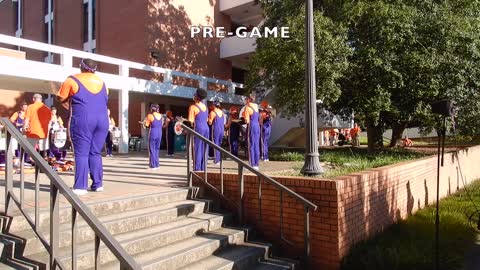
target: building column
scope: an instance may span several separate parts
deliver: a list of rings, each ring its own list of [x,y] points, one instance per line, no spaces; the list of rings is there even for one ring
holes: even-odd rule
[[[119,127],[121,130],[121,139],[119,143],[119,148],[118,146],[119,153],[128,153],[129,147],[129,137],[128,118],[129,96],[129,91],[125,89],[123,89],[119,91],[119,106],[118,104],[119,111],[118,109],[119,115],[118,117],[119,121]]]

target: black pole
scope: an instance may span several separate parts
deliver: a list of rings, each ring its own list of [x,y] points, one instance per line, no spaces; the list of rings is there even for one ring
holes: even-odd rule
[[[439,238],[440,234],[439,229],[440,220],[439,219],[439,196],[440,174],[440,167],[443,166],[444,147],[446,131],[446,118],[444,115],[443,124],[441,130],[437,131],[438,135],[437,161],[437,182],[436,205],[435,228],[435,269],[438,270],[439,268],[439,249],[440,251]]]
[[[306,0],[306,38],[305,42],[306,50],[306,82],[305,95],[306,109],[305,113],[306,135],[305,163],[301,171],[305,175],[312,176],[322,174],[323,170],[320,164],[319,159],[317,133],[317,122],[316,99],[315,61],[314,44],[314,38],[313,31],[314,33],[313,12],[313,0]]]

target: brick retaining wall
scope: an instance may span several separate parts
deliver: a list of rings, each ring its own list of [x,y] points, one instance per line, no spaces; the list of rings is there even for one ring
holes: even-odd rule
[[[347,254],[350,247],[359,241],[370,237],[381,231],[396,221],[407,217],[426,205],[435,202],[436,194],[436,173],[437,157],[433,156],[417,160],[405,162],[330,179],[291,177],[273,177],[279,182],[313,202],[320,208],[311,214],[310,222],[311,236],[311,269],[339,269],[341,259]],[[262,182],[262,214],[260,219],[258,200],[258,180],[256,176],[245,174],[245,193],[244,197],[245,217],[249,223],[262,233],[263,237],[280,247],[282,254],[294,257],[301,256],[303,251],[304,215],[303,205],[285,193],[283,205],[285,238],[294,245],[278,241],[280,233],[280,192],[272,185]],[[462,172],[467,184],[480,177],[480,146],[476,146],[459,151],[460,167],[453,153],[445,154],[445,165],[441,170],[441,178],[440,193],[442,198],[464,187],[460,176]],[[239,191],[239,183],[237,174],[224,174],[224,189],[226,197],[238,203]],[[208,172],[208,182],[220,189],[219,173]],[[202,186],[200,181],[194,181],[195,185]],[[214,195],[207,188],[202,191]]]

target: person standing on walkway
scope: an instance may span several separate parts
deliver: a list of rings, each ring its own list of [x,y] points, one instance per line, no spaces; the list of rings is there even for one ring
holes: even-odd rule
[[[355,127],[350,130],[350,134],[352,139],[352,146],[355,147],[359,147],[360,145],[359,138],[361,130],[357,123],[353,126]]]
[[[260,123],[259,106],[254,102],[255,98],[255,94],[252,94],[246,98],[246,105],[242,116],[243,120],[247,125],[247,147],[249,151],[249,162],[251,166],[255,169],[259,170],[260,150]]]
[[[106,154],[107,157],[112,157],[113,150],[113,146],[112,133],[114,128],[116,124],[113,118],[113,117],[110,116],[110,111],[108,108],[107,113],[108,113],[109,125],[108,131],[105,142]]]
[[[159,104],[152,104],[150,107],[150,112],[145,119],[144,122],[145,127],[149,128],[149,167],[154,170],[159,169],[159,157],[161,141],[162,137],[163,117],[159,112]]]
[[[25,133],[29,142],[34,146],[38,145],[38,149],[41,156],[45,159],[49,146],[48,137],[50,118],[51,120],[51,111],[42,101],[42,94],[34,94],[33,99],[33,104],[28,105],[25,115],[25,120],[24,127]]]
[[[220,101],[216,100],[213,103],[214,109],[210,112],[208,120],[208,124],[212,126],[212,132],[211,134],[212,140],[216,145],[221,147],[224,135],[225,129],[225,116],[222,110],[221,111],[221,106]],[[216,150],[214,152],[214,164],[219,166],[221,158],[220,151]]]
[[[21,110],[14,113],[10,118],[10,120],[20,132],[21,133],[23,133],[26,112],[28,105],[25,101],[22,105]],[[15,157],[20,158],[20,146],[17,143],[15,139],[12,140],[14,140],[14,144],[17,144],[17,146],[15,150]],[[27,160],[26,155],[25,156],[25,160]]]
[[[262,100],[261,105],[260,111],[261,131],[261,140],[260,144],[261,150],[261,158],[265,161],[269,161],[269,148],[268,150],[269,145],[269,141],[271,133],[271,128],[272,114],[268,107],[268,102]]]
[[[208,139],[209,137],[209,129],[207,121],[208,119],[208,108],[203,102],[207,97],[207,91],[201,88],[198,88],[193,98],[194,102],[189,108],[188,115],[188,121],[194,128],[194,130],[202,136]],[[206,156],[208,149],[208,145],[198,138],[196,136],[194,139],[194,171],[205,171],[206,161]]]
[[[60,101],[70,103],[71,114],[69,127],[71,140],[73,147],[75,162],[75,180],[73,190],[77,195],[83,195],[87,193],[89,172],[92,180],[91,191],[100,192],[104,190],[103,183],[103,168],[101,152],[108,132],[109,125],[107,108],[109,91],[102,79],[95,74],[97,67],[97,63],[90,59],[82,59],[80,65],[81,74],[70,76],[65,80],[57,94]]]
[[[166,113],[165,124],[164,122],[164,127],[166,131],[166,137],[167,153],[167,157],[172,157],[174,156],[175,136],[175,129],[174,131],[175,123],[174,116],[172,112],[173,111],[168,110]]]
[[[230,115],[228,119],[228,121],[225,127],[228,131],[228,135],[230,150],[230,152],[234,155],[238,157],[239,142],[240,138],[240,134],[241,126],[238,120],[239,120],[239,112],[237,107],[232,106],[230,109]]]

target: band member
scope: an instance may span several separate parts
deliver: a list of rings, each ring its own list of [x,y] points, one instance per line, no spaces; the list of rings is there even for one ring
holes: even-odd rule
[[[209,130],[209,140],[213,142],[214,141],[213,134],[213,128],[212,124],[211,124],[207,121],[208,122]],[[208,159],[213,159],[214,157],[214,149],[211,147],[209,147],[208,150]],[[208,113],[208,114],[210,118],[210,113],[214,111],[215,110],[215,106],[214,106],[213,102],[209,102],[208,107],[209,112]]]
[[[261,140],[260,144],[261,148],[261,158],[265,161],[269,161],[268,149],[269,145],[269,141],[271,133],[271,126],[272,114],[268,107],[268,102],[262,100],[261,105],[260,111],[261,129]]]
[[[238,157],[238,153],[240,134],[241,127],[240,123],[235,120],[239,120],[239,112],[237,107],[231,107],[229,111],[230,111],[230,115],[228,119],[228,121],[225,127],[228,131],[228,135],[230,150],[230,152],[234,155]]]
[[[89,171],[92,180],[91,191],[100,192],[104,190],[103,183],[103,168],[101,152],[108,132],[109,125],[107,108],[109,91],[102,79],[95,74],[97,67],[96,62],[90,59],[82,59],[80,65],[81,74],[70,76],[65,80],[57,94],[61,102],[70,102],[71,117],[69,126],[70,130],[70,135],[73,146],[75,161],[75,180],[73,190],[77,195],[83,195],[87,193]]]
[[[207,107],[202,101],[207,98],[207,91],[203,89],[198,88],[193,98],[194,104],[189,107],[188,120],[189,124],[194,125],[194,130],[205,138],[209,138],[209,130],[207,121],[208,119],[208,111]],[[205,171],[206,159],[207,144],[198,138],[194,137],[194,171]]]
[[[23,131],[25,119],[26,112],[28,105],[27,103],[23,103],[20,111],[14,113],[10,118],[10,120],[21,133],[23,133]],[[20,156],[20,148],[19,145],[15,151],[15,155],[18,159]],[[27,158],[24,159],[27,160]],[[16,145],[16,140],[15,143]]]
[[[212,130],[211,134],[212,140],[215,144],[221,147],[224,135],[225,129],[225,116],[221,108],[221,103],[216,99],[213,103],[214,109],[210,112],[208,120],[208,124],[212,126]],[[214,164],[216,165],[220,164],[221,155],[219,151],[215,149],[214,154]]]
[[[60,116],[57,116],[57,110],[55,107],[51,107],[51,119],[49,125],[50,142],[49,153],[48,157],[54,157],[58,160],[62,160],[65,158],[66,154],[66,150],[64,150],[60,151],[60,149],[56,147],[54,142],[55,140],[55,132],[59,130],[60,128],[64,128],[64,124],[63,121]]]
[[[145,127],[149,128],[149,159],[150,163],[149,165],[151,169],[159,169],[159,158],[160,146],[162,137],[163,117],[159,112],[159,104],[152,104],[150,107],[150,114],[148,114],[144,121]]]
[[[33,104],[28,105],[25,118],[24,128],[28,141],[34,146],[38,145],[38,149],[41,156],[45,158],[49,147],[48,137],[50,118],[51,120],[51,111],[42,101],[42,95],[36,93],[33,97]]]
[[[249,154],[249,161],[251,166],[255,169],[259,170],[260,150],[260,122],[259,107],[257,104],[253,103],[256,95],[252,94],[246,98],[246,105],[242,116],[243,120],[247,125],[247,135]]]
[[[113,118],[113,117],[110,116],[110,111],[109,109],[107,110],[109,122],[109,132],[107,133],[106,142],[105,140],[106,156],[108,157],[112,157],[113,149],[113,143],[111,133],[113,130],[116,124]]]
[[[166,112],[166,116],[164,125],[166,132],[167,157],[173,157],[174,155],[175,132],[174,130],[175,122],[173,112],[169,110]]]

